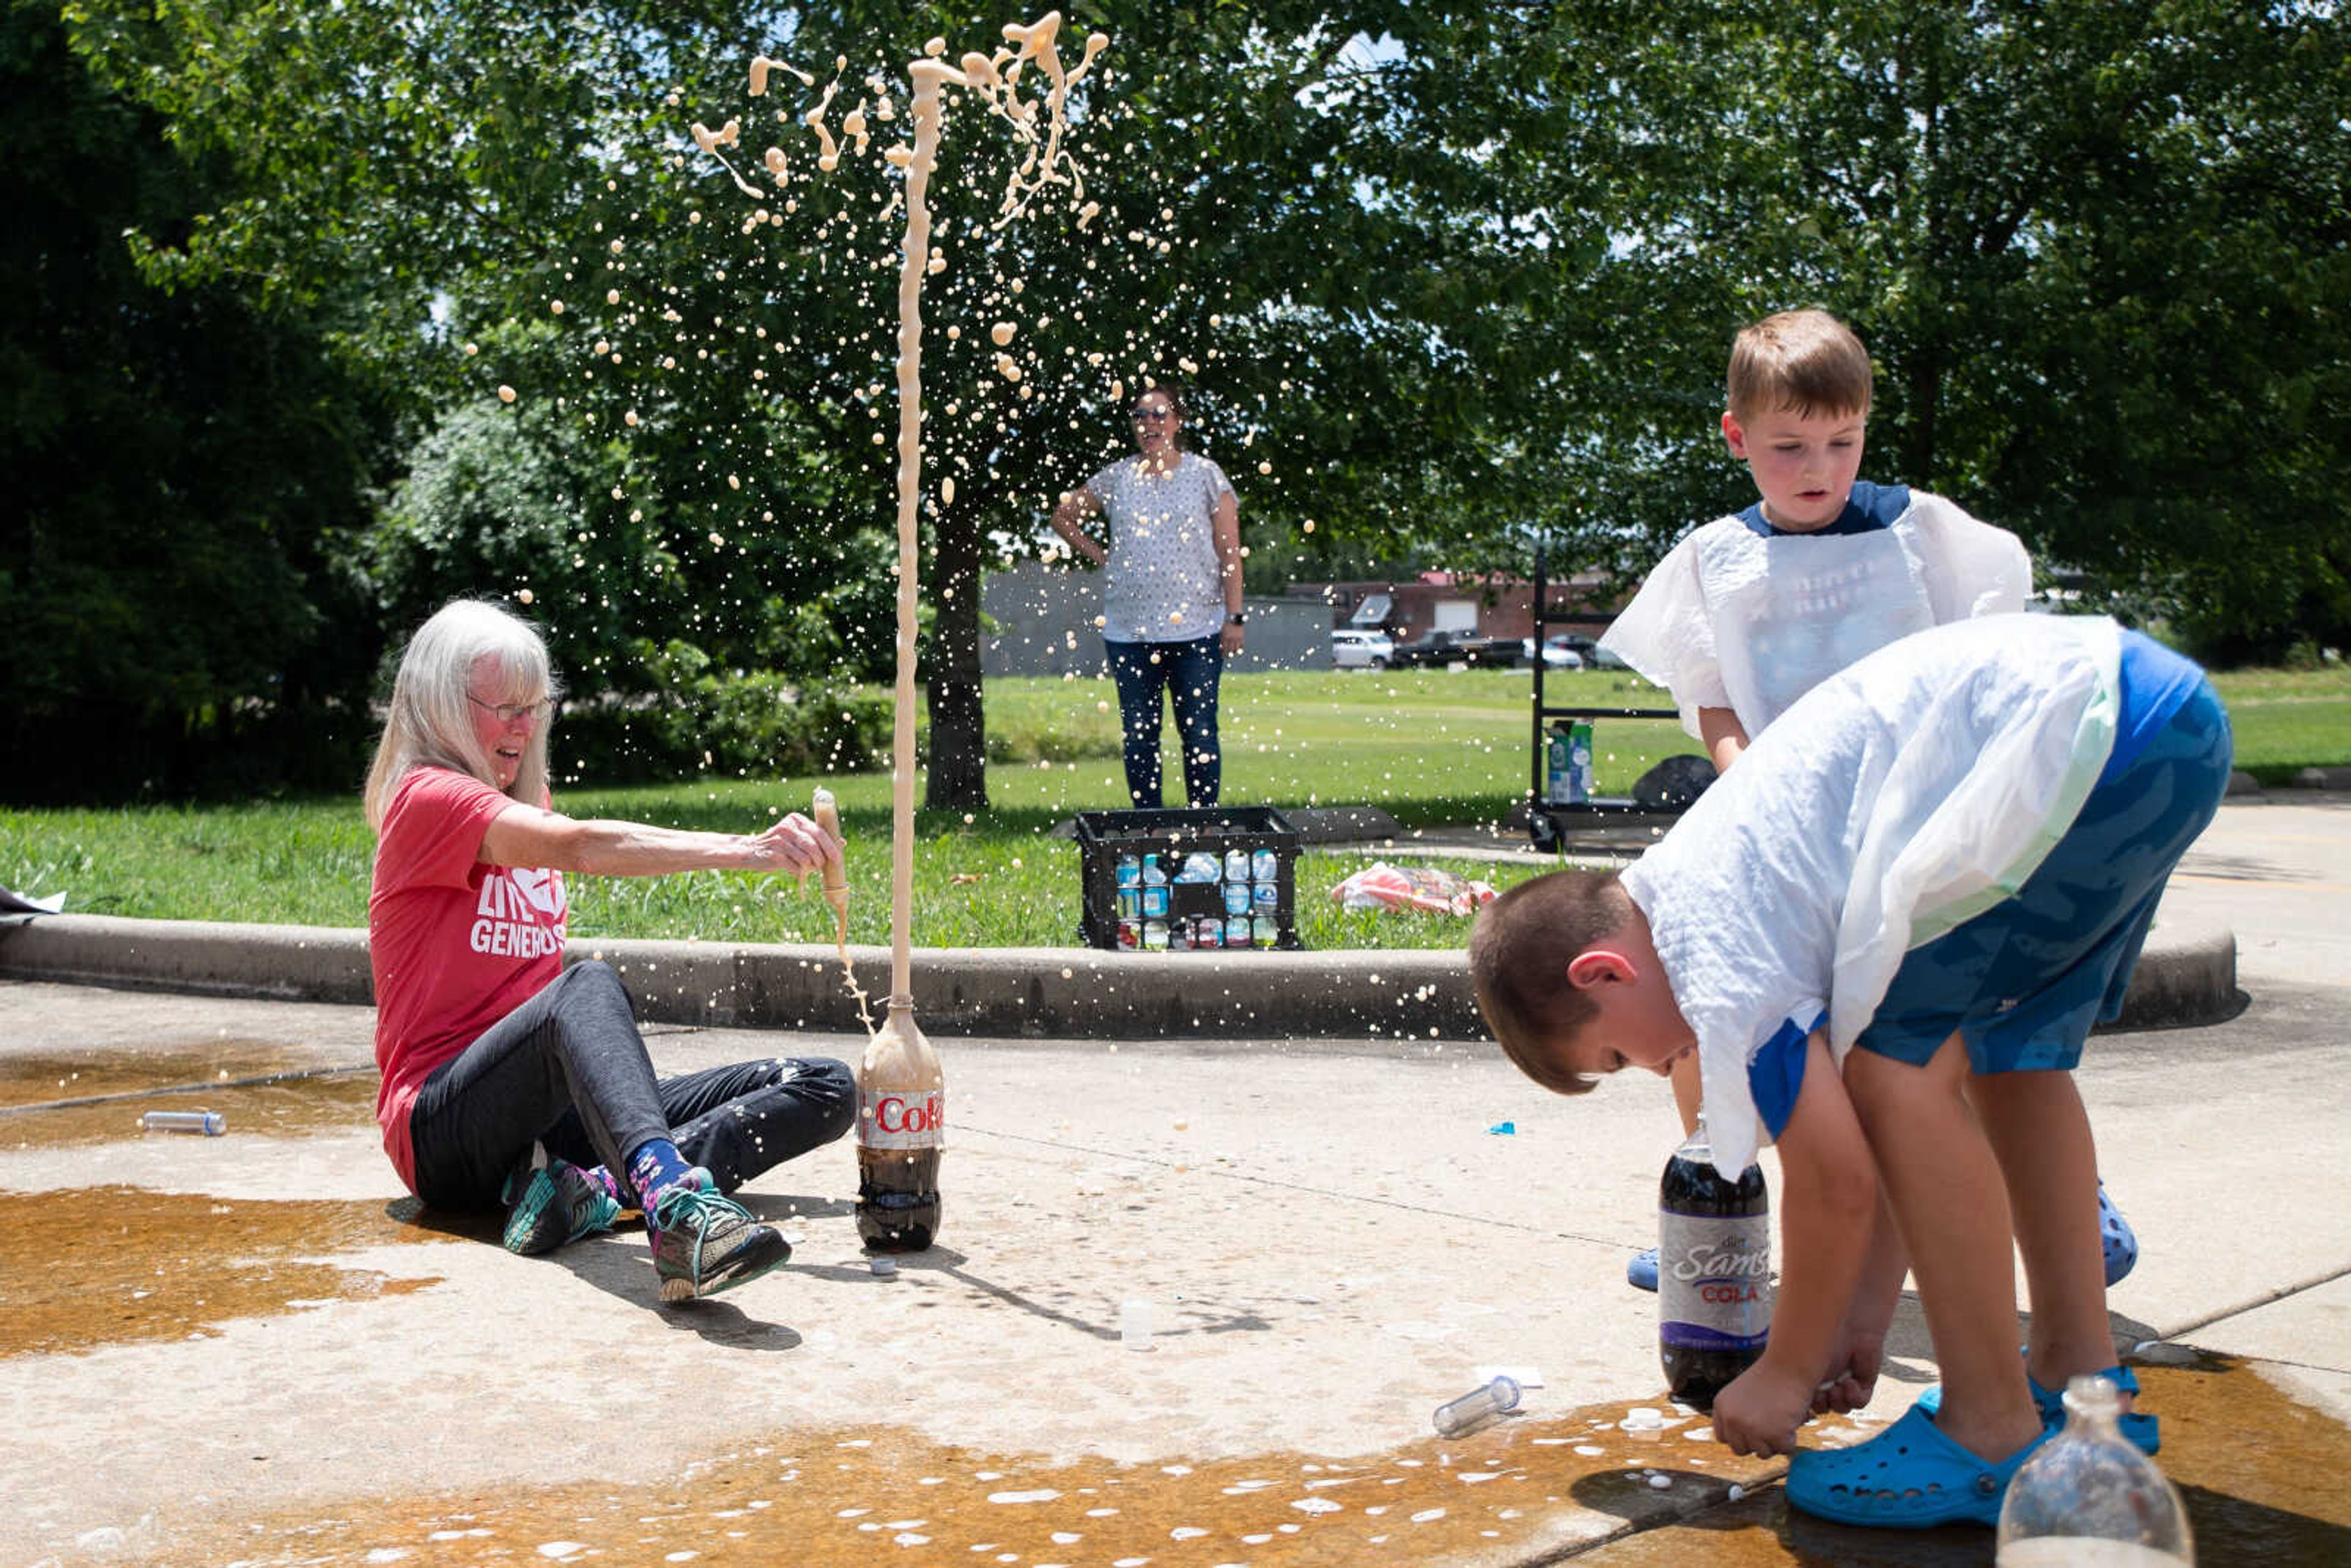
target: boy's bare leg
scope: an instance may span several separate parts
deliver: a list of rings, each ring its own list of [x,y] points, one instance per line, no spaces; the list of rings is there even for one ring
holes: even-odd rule
[[[1668,1075],[1686,1138],[1695,1131],[1701,1103],[1701,1080],[1697,1054],[1693,1051],[1676,1060],[1669,1068]]]
[[[2042,1429],[2016,1350],[2017,1321],[2009,1206],[1999,1162],[1965,1095],[1970,1071],[1964,1043],[1954,1034],[1923,1068],[1855,1049],[1844,1066],[1846,1089],[1870,1142],[1886,1194],[1904,1239],[1941,1370],[1944,1394],[1936,1422],[1944,1434],[1985,1459],[2002,1460],[2036,1437]]]
[[[2063,1389],[2071,1375],[2103,1371],[2116,1363],[2106,1309],[2097,1205],[2095,1154],[2089,1123],[2070,1071],[2013,1071],[1973,1078],[1968,1092],[2005,1178],[2030,1293],[2029,1369],[2044,1388]]]

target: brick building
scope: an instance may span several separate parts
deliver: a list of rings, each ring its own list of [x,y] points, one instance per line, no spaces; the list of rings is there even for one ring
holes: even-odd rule
[[[1532,583],[1510,573],[1485,575],[1429,570],[1408,579],[1293,584],[1286,591],[1290,598],[1320,600],[1330,606],[1332,627],[1351,626],[1384,631],[1400,644],[1433,630],[1463,631],[1485,637],[1523,639],[1532,634]],[[1551,582],[1551,632],[1575,631],[1597,637],[1607,627],[1623,598],[1605,593],[1600,573],[1584,572]]]

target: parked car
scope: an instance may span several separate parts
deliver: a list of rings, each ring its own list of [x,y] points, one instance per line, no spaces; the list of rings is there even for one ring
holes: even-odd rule
[[[1456,664],[1489,667],[1510,667],[1520,662],[1523,640],[1515,638],[1488,638],[1473,632],[1437,629],[1394,649],[1390,658],[1391,668],[1441,667]]]
[[[1582,667],[1599,670],[1629,670],[1630,666],[1614,651],[1604,648],[1593,636],[1581,632],[1553,633],[1546,642],[1573,651],[1581,656]]]
[[[1548,669],[1581,669],[1586,663],[1583,652],[1573,644],[1580,641],[1589,645],[1589,639],[1572,639],[1569,635],[1562,634],[1548,638],[1541,646],[1541,662]],[[1532,638],[1521,639],[1521,662],[1531,666],[1535,659],[1535,647]]]
[[[1576,653],[1586,666],[1591,666],[1596,643],[1594,638],[1584,632],[1571,632],[1552,633],[1546,639],[1548,643]]]
[[[1355,628],[1334,629],[1331,634],[1332,662],[1335,667],[1384,669],[1389,666],[1395,649],[1392,639],[1384,632]]]

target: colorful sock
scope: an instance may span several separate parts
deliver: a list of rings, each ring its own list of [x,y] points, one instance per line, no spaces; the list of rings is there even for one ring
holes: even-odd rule
[[[650,1220],[661,1193],[686,1177],[692,1168],[674,1144],[665,1138],[653,1138],[639,1145],[628,1157],[628,1181],[639,1197],[637,1205]]]
[[[619,1181],[606,1166],[600,1165],[590,1167],[577,1167],[583,1176],[601,1187],[621,1208],[627,1208],[632,1207],[631,1198]]]

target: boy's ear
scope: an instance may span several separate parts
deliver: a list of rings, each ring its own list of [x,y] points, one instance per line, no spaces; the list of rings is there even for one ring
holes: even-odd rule
[[[1745,460],[1748,455],[1745,449],[1746,440],[1742,427],[1733,413],[1726,410],[1721,418],[1721,430],[1731,455],[1737,459]]]
[[[1570,959],[1567,968],[1570,984],[1574,989],[1586,990],[1608,984],[1627,982],[1636,977],[1635,967],[1625,954],[1608,947],[1586,947]]]

